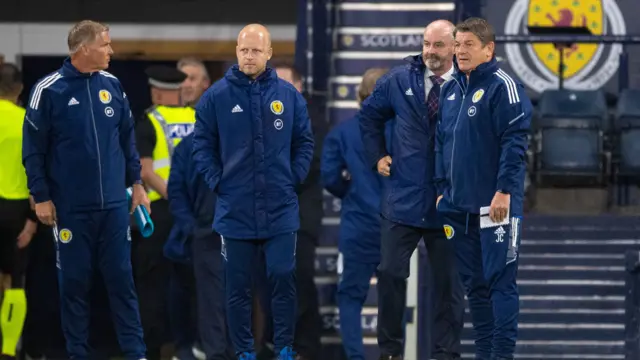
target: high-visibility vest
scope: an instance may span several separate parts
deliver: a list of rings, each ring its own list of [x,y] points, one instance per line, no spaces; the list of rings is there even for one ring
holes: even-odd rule
[[[155,130],[156,137],[156,141],[153,153],[153,171],[166,182],[168,182],[171,165],[171,158],[175,148],[181,140],[193,131],[195,120],[195,110],[191,107],[155,106],[147,110],[147,114]],[[148,194],[149,199],[151,202],[162,199],[162,195],[152,189]]]
[[[23,126],[26,110],[9,101],[0,99],[0,155],[0,194],[0,198],[11,200],[23,200],[29,198],[29,191],[27,185],[27,178],[25,169],[22,163],[22,152]]]

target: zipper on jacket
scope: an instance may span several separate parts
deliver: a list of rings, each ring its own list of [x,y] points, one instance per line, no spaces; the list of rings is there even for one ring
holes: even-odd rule
[[[451,190],[451,203],[454,204],[454,189],[453,183],[454,183],[453,179],[454,157],[455,150],[456,132],[460,117],[466,96],[466,91],[458,81],[455,77],[453,79],[460,88],[463,97],[462,99],[462,103],[459,110],[454,127],[453,132],[453,137],[452,152],[450,162],[451,163],[450,168]]]
[[[100,154],[99,143],[96,125],[93,107],[90,88],[90,79],[87,79],[87,91],[89,99],[90,105],[90,109],[93,127],[96,142],[96,146],[98,159],[99,183],[100,188],[101,208],[102,210],[104,207],[104,199],[102,179],[101,157]]]

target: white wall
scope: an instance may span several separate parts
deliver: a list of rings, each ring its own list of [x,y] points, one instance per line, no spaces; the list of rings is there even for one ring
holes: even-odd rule
[[[4,54],[6,62],[17,62],[17,56],[21,54],[36,55],[64,55],[67,51],[66,39],[69,29],[74,25],[70,23],[0,23],[0,54]],[[156,24],[150,25],[125,24],[109,24],[112,40],[213,40],[228,41],[236,39],[242,25],[221,24],[215,25]],[[269,27],[273,41],[295,41],[296,35],[296,25],[277,25]]]

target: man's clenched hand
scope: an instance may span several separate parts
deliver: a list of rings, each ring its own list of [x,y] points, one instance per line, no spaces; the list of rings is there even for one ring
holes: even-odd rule
[[[134,184],[132,188],[132,196],[131,194],[132,199],[130,211],[130,214],[133,214],[137,206],[142,205],[144,206],[149,214],[151,214],[150,203],[145,188],[140,184]]]
[[[53,202],[51,200],[35,204],[35,211],[38,218],[42,223],[49,226],[53,226],[57,219],[56,210]]]
[[[377,164],[377,169],[380,174],[384,176],[390,176],[390,171],[391,171],[390,167],[392,163],[392,159],[391,157],[387,155],[379,160]]]

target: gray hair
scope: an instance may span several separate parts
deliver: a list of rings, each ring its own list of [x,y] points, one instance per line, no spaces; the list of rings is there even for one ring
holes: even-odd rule
[[[206,79],[209,80],[210,78],[208,71],[206,67],[202,61],[196,58],[192,57],[187,57],[179,60],[177,64],[177,69],[181,70],[183,67],[188,66],[192,66],[199,67],[202,71]]]
[[[95,41],[96,37],[104,32],[109,31],[109,26],[90,20],[83,20],[72,27],[69,32],[67,41],[69,52],[72,54],[78,51],[81,46]]]

